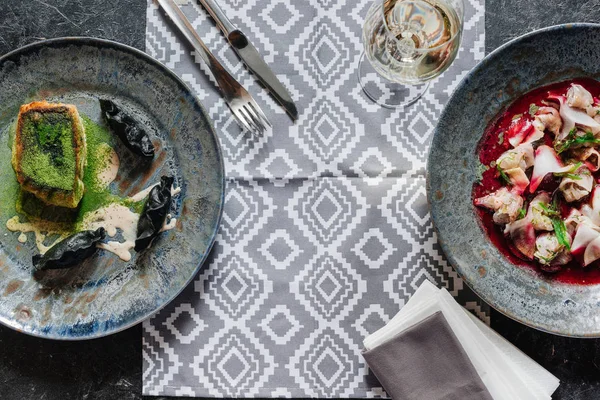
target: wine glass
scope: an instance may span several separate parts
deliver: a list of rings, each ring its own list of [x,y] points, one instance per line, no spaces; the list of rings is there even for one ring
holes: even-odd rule
[[[363,27],[364,51],[360,58],[358,72],[359,83],[367,96],[376,103],[387,108],[395,108],[410,105],[420,98],[428,88],[429,82],[447,69],[456,57],[461,42],[463,23],[463,0],[375,0],[368,12]]]

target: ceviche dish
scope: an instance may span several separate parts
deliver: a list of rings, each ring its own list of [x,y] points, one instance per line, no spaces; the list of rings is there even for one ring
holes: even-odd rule
[[[174,179],[166,175],[139,193],[126,197],[120,196],[111,189],[111,184],[117,176],[121,162],[115,148],[123,145],[128,153],[127,162],[150,167],[154,161],[154,145],[149,134],[144,131],[135,119],[110,100],[101,99],[99,103],[104,124],[98,124],[79,112],[76,105],[38,101],[23,105],[9,130],[11,162],[18,188],[15,207],[16,214],[3,222],[9,230],[18,234],[19,243],[34,241],[38,253],[33,256],[31,262],[33,272],[71,267],[79,264],[99,251],[111,252],[124,261],[132,259],[132,251],[140,252],[150,247],[152,242],[161,232],[175,228],[176,220],[169,214],[172,198],[181,191],[173,186]]]
[[[575,283],[590,283],[600,281],[600,82],[591,79],[583,78],[554,84],[536,89],[522,96],[511,105],[489,125],[477,148],[480,164],[478,181],[473,185],[473,199],[483,227],[499,250],[515,264],[530,266],[555,279]]]

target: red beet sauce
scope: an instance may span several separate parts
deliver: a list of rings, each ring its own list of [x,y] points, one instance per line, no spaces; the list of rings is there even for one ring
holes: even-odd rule
[[[525,94],[510,105],[505,111],[501,113],[490,123],[478,145],[479,160],[484,165],[488,166],[504,152],[512,148],[508,140],[500,135],[506,131],[513,121],[514,116],[520,114],[529,120],[533,120],[529,113],[529,108],[532,103],[542,107],[542,101],[548,97],[549,92],[565,94],[572,83],[580,84],[588,90],[595,97],[600,97],[600,82],[587,78],[579,78],[538,88]],[[512,243],[505,236],[503,232],[503,226],[496,225],[493,221],[491,212],[480,207],[476,207],[480,220],[492,243],[514,264],[535,270],[543,278],[570,284],[600,284],[600,262],[596,262],[585,267],[575,260],[562,267],[560,271],[553,273],[543,272],[537,262],[524,259],[518,256],[519,252],[515,249],[511,251]],[[473,199],[481,197],[493,192],[503,186],[495,168],[491,168],[483,173],[481,182],[473,184]],[[545,180],[539,188],[552,191],[560,181],[550,178]],[[545,138],[551,148],[552,146],[552,138],[546,133]],[[600,171],[593,173],[596,181],[600,178]],[[581,205],[571,203],[576,209]],[[532,195],[525,200],[531,200]],[[586,197],[582,202],[588,201]]]

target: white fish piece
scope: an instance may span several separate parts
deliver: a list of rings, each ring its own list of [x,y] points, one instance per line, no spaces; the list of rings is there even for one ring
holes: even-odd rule
[[[520,195],[524,192],[529,184],[529,180],[523,169],[517,167],[504,171],[509,178],[511,182],[512,187],[512,191]]]
[[[506,225],[505,234],[508,234],[513,244],[523,255],[529,259],[533,259],[536,246],[536,233],[530,219],[526,217],[515,221]]]
[[[553,107],[543,106],[538,109],[535,115],[533,123],[534,127],[541,131],[547,130],[556,136],[560,133],[560,130],[562,126],[562,120],[560,116],[559,111]]]
[[[571,107],[578,108],[584,110],[593,104],[593,98],[590,92],[582,86],[578,84],[572,84],[568,90],[566,98],[567,98],[567,104]]]
[[[562,252],[564,246],[560,244],[555,234],[553,233],[543,233],[536,238],[535,243],[535,249],[534,257],[543,265],[550,265],[553,260]]]
[[[572,107],[567,104],[565,96],[552,96],[549,98],[559,101],[560,105],[560,113],[563,123],[561,131],[557,138],[560,141],[565,140],[571,131],[577,126],[587,127],[595,135],[600,132],[600,123],[583,111]]]
[[[595,105],[591,105],[586,108],[586,113],[591,117],[595,119],[599,116],[600,116],[600,105],[596,104]]]
[[[584,254],[584,267],[599,259],[600,257],[600,234],[596,238],[589,243],[586,248]]]
[[[520,168],[525,170],[532,166],[534,162],[534,150],[531,143],[524,143],[513,149],[508,150],[500,155],[500,156],[496,161],[497,166],[504,170],[508,170],[514,168]]]
[[[516,220],[524,201],[522,197],[516,193],[509,191],[506,187],[502,187],[495,192],[474,200],[475,205],[487,208],[494,211],[493,219],[496,224],[505,224]]]
[[[530,202],[527,214],[525,218],[529,218],[535,230],[540,231],[553,231],[553,226],[552,221],[544,212],[544,210],[540,204],[548,205],[551,201],[551,197],[549,193],[545,192],[541,192]]]
[[[588,217],[584,217],[580,211],[576,209],[572,209],[571,211],[565,220],[565,226],[570,236],[573,237],[577,228],[579,224],[583,222],[583,220],[587,218]]]
[[[584,162],[586,166],[589,170],[594,172],[600,170],[600,154],[595,148],[591,147],[586,147],[582,148],[576,149],[570,153],[580,161]]]
[[[561,266],[566,264],[570,262],[573,258],[573,257],[570,251],[566,248],[565,248],[551,261],[550,265],[553,266]]]
[[[574,177],[568,176],[563,177],[559,186],[559,190],[563,193],[563,196],[567,202],[577,201],[590,194],[594,184],[594,180],[589,170],[582,166],[573,176]],[[574,178],[578,176],[578,180]]]

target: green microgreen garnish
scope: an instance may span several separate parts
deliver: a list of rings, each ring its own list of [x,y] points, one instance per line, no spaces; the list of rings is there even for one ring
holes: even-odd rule
[[[551,205],[548,205],[542,202],[541,201],[538,205],[543,211],[547,216],[552,217],[560,216],[560,213],[554,209]]]
[[[566,177],[573,180],[580,180],[583,178],[580,175],[570,174],[571,173],[564,175]]]
[[[542,260],[547,264],[548,264],[554,260],[555,257],[556,259],[556,254],[554,253],[552,253],[551,257],[545,257],[538,254],[538,258]]]
[[[595,138],[592,132],[587,132],[582,136],[575,136],[576,130],[574,127],[569,133],[567,137],[564,141],[555,143],[555,149],[557,152],[559,154],[565,151],[574,146],[582,145],[587,144],[600,144],[600,139]]]
[[[529,114],[532,116],[534,116],[539,109],[539,108],[536,104],[532,103],[529,108]]]
[[[479,163],[479,164],[476,169],[476,177],[477,181],[482,181],[483,179],[483,173],[484,173],[491,168],[485,165],[486,164]]]
[[[572,164],[570,168],[567,171],[554,173],[555,176],[560,177],[569,177],[576,180],[581,179],[581,177],[577,175],[573,174],[584,164],[581,162],[577,162],[576,164]]]
[[[569,239],[565,224],[561,217],[560,211],[560,206],[557,195],[555,196],[551,205],[546,206],[545,204],[541,203],[540,204],[541,207],[551,220],[559,244],[563,246],[570,251],[570,246]]]
[[[499,173],[499,175],[501,179],[504,183],[508,185],[512,185],[512,182],[508,176],[500,166],[496,166],[496,168]]]
[[[517,217],[517,220],[519,220],[525,217],[526,215],[526,210],[525,208],[521,208],[519,211],[519,213]]]
[[[563,246],[568,250],[570,250],[570,246],[567,232],[565,224],[563,220],[559,218],[551,218],[555,233],[557,237],[559,243]]]

